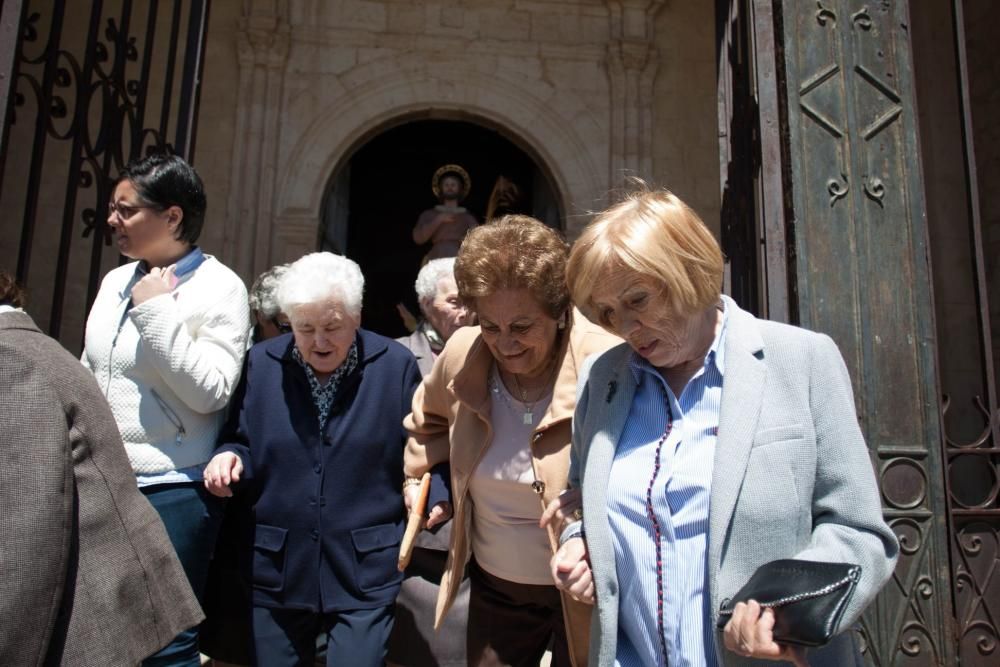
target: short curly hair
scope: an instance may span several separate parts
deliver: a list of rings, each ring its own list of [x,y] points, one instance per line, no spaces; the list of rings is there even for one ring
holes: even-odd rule
[[[552,318],[559,318],[570,305],[570,295],[564,278],[569,247],[557,231],[530,216],[511,214],[477,227],[468,232],[460,248],[455,265],[455,277],[460,298],[470,310],[475,311],[475,299],[489,296],[502,289],[527,289]]]
[[[25,292],[18,284],[13,276],[0,269],[0,304],[7,304],[17,308],[23,308],[25,304]]]

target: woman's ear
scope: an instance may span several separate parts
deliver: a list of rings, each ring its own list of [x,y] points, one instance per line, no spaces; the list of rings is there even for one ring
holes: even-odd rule
[[[181,223],[183,219],[183,211],[180,207],[175,205],[166,209],[165,213],[168,217],[168,225],[175,238],[180,238]]]

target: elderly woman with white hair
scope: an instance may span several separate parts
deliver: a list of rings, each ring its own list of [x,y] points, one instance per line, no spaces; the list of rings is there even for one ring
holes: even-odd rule
[[[253,589],[253,645],[257,665],[312,664],[317,633],[327,634],[327,665],[381,665],[393,619],[393,605],[402,577],[396,568],[405,512],[398,495],[403,481],[402,458],[406,434],[401,425],[421,376],[412,355],[393,341],[360,328],[363,278],[356,262],[328,253],[311,253],[292,264],[278,288],[279,307],[289,316],[293,332],[256,345],[249,354],[244,378],[218,452],[205,470],[205,486],[215,495],[245,494],[254,509],[254,522],[247,546],[247,569]]]

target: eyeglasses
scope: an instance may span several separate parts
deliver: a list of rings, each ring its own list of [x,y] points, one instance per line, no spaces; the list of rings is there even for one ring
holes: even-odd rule
[[[121,220],[129,219],[135,215],[139,210],[146,209],[156,209],[157,207],[149,205],[129,205],[121,203],[116,203],[112,201],[108,205],[108,209],[109,215],[117,215]]]
[[[281,334],[284,334],[292,332],[292,327],[290,323],[281,321],[276,318],[271,318],[271,321]]]

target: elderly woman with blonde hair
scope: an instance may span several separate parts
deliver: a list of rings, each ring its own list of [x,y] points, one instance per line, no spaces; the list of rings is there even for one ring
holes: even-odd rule
[[[774,640],[775,614],[752,600],[738,603],[723,633],[715,630],[721,601],[734,595],[764,562],[785,558],[861,565],[860,579],[830,642],[808,654],[812,665],[861,664],[850,628],[892,573],[899,545],[883,519],[872,464],[855,414],[850,379],[837,347],[828,336],[787,325],[757,319],[720,292],[724,260],[716,240],[695,213],[672,193],[645,191],[633,195],[598,216],[579,238],[570,256],[566,275],[577,306],[627,342],[598,357],[584,372],[574,420],[571,485],[583,492],[583,522],[565,528],[551,570],[559,588],[597,603],[591,659],[594,666],[759,664],[759,659],[805,662],[804,651]]]
[[[280,282],[278,304],[291,321],[292,331],[252,347],[242,383],[218,451],[205,472],[205,484],[214,495],[230,496],[232,486],[253,507],[254,523],[246,551],[253,596],[253,645],[257,664],[270,666],[312,664],[317,634],[327,634],[327,665],[381,665],[393,619],[393,605],[402,577],[396,569],[405,512],[399,498],[406,433],[401,425],[421,376],[413,356],[396,342],[360,328],[364,276],[354,261],[328,253],[312,253],[293,263]]]
[[[449,555],[437,603],[436,623],[448,612],[468,563],[471,584],[467,638],[468,665],[536,665],[552,641],[553,665],[586,664],[590,608],[559,593],[549,578],[548,565],[559,533],[549,533],[538,525],[544,506],[566,488],[569,461],[570,427],[579,370],[588,355],[608,349],[616,340],[573,312],[564,280],[567,246],[554,230],[527,216],[511,215],[468,232],[454,266],[460,298],[479,317],[479,327],[463,327],[454,333],[413,399],[413,410],[405,422],[410,434],[405,457],[405,475],[414,480],[437,464],[451,462],[452,502],[435,505],[427,524],[433,525],[454,513]],[[407,505],[413,504],[415,492],[407,487]]]

